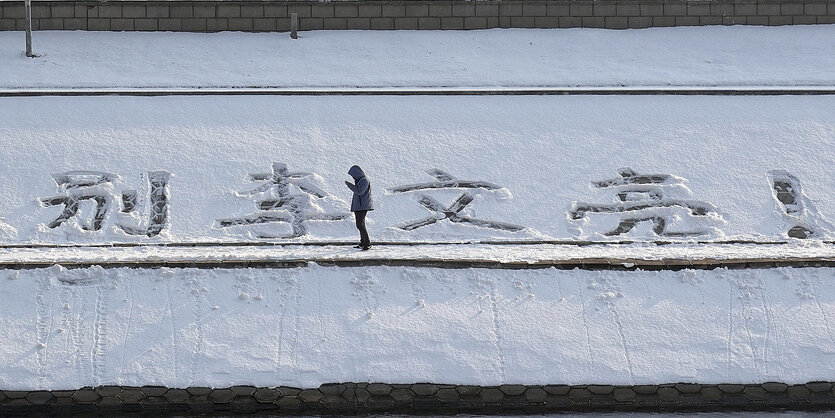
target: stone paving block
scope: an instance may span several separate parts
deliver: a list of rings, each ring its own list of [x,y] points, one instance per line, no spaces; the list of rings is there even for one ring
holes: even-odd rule
[[[110,26],[110,30],[115,31],[132,31],[135,29],[134,24],[134,19],[111,19]]]
[[[617,16],[617,7],[615,3],[594,3],[593,6],[593,12],[594,16]]]
[[[427,17],[425,18],[418,18],[418,28],[422,30],[437,30],[441,29],[441,22],[440,18],[434,17]]]
[[[811,392],[819,393],[817,392],[828,392],[833,389],[833,385],[828,382],[810,382],[805,385]]]
[[[0,4],[3,10],[3,14],[4,18],[25,18],[24,8],[22,3],[15,2],[13,3],[6,3]]]
[[[408,4],[408,2],[405,6],[405,12],[407,17],[414,17],[418,18],[428,16],[428,4]]]
[[[779,3],[774,4],[762,3],[758,3],[757,6],[757,14],[763,16],[780,15],[780,11],[781,7]]]
[[[257,388],[253,386],[244,386],[238,385],[240,386],[233,386],[229,388],[235,395],[240,396],[251,396],[256,392]]]
[[[97,403],[97,407],[101,410],[108,410],[112,411],[119,410],[125,405],[122,400],[116,397],[108,397],[102,399]]]
[[[390,396],[395,402],[400,403],[406,403],[410,402],[415,399],[415,394],[411,390],[407,389],[395,389],[391,392]]]
[[[687,13],[687,8],[686,3],[680,2],[674,3],[665,3],[663,7],[665,16],[685,16]]]
[[[207,30],[207,20],[204,18],[188,18],[181,20],[181,27],[183,31],[201,32]]]
[[[485,29],[489,28],[488,23],[488,19],[485,17],[464,17],[464,29]]]
[[[457,392],[463,396],[477,396],[482,392],[482,387],[478,386],[466,385],[460,385],[455,388]]]
[[[542,388],[548,393],[554,395],[567,395],[571,387],[567,385],[547,385]]]
[[[719,390],[725,393],[731,393],[729,394],[739,393],[743,392],[745,388],[745,385],[737,384],[720,384],[716,386]]]
[[[667,402],[671,402],[675,401],[679,399],[681,395],[679,391],[674,388],[670,387],[660,387],[656,393],[657,397],[662,401]]]
[[[153,5],[147,5],[146,8],[146,17],[151,18],[169,18],[169,6]]]
[[[369,393],[373,395],[379,395],[383,396],[391,393],[392,388],[390,385],[378,383],[371,383],[365,388]]]
[[[512,16],[510,19],[510,26],[516,28],[535,28],[535,18],[531,17],[523,17]]]
[[[630,402],[634,400],[638,395],[632,389],[628,388],[617,388],[612,391],[612,396],[616,401],[621,402]]]
[[[101,397],[114,397],[118,395],[122,392],[122,387],[113,385],[106,386],[101,386],[94,389]]]
[[[158,20],[158,30],[163,31],[178,31],[182,30],[182,19],[176,18],[163,18]]]
[[[812,392],[804,385],[792,385],[787,388],[786,392],[792,400],[805,400],[809,398]]]
[[[259,388],[253,393],[253,397],[259,402],[266,403],[272,403],[280,397],[280,394],[277,389],[265,388]]]
[[[517,396],[523,394],[527,388],[523,385],[501,385],[499,388],[505,395],[510,396]]]
[[[570,399],[574,402],[584,402],[589,400],[594,396],[587,388],[577,387],[572,387],[567,394]]]
[[[768,16],[747,16],[746,19],[746,23],[749,25],[768,25]]]
[[[51,6],[43,4],[38,4],[33,2],[31,7],[32,19],[43,18],[51,18]]]
[[[324,396],[322,393],[317,390],[309,389],[311,390],[302,390],[298,396],[301,401],[306,402],[317,402],[321,400]]]
[[[348,29],[357,30],[369,30],[371,27],[370,18],[345,18],[346,25]]]
[[[379,4],[360,4],[358,7],[358,16],[373,18],[374,17],[382,17],[382,6]]]
[[[165,393],[164,397],[168,402],[173,403],[186,403],[190,399],[190,395],[186,390],[180,389],[170,389]]]
[[[827,14],[827,5],[819,3],[806,3],[804,6],[804,14],[809,15],[818,16]]]
[[[118,4],[104,4],[96,6],[97,12],[97,17],[102,18],[117,18],[122,16],[122,6]]]
[[[680,26],[697,26],[701,23],[699,17],[695,16],[685,16],[681,17],[675,17],[675,25]]]
[[[53,4],[51,7],[51,11],[50,15],[54,18],[68,18],[75,17],[75,6],[71,4]]]
[[[489,388],[485,388],[481,391],[480,396],[483,401],[489,403],[496,403],[501,402],[504,398],[504,394],[499,388],[491,387]]]
[[[640,8],[639,4],[617,3],[617,17],[640,16]]]
[[[207,18],[206,21],[206,30],[211,32],[224,31],[229,30],[229,24],[228,19],[222,18]]]
[[[475,16],[475,4],[453,4],[452,7],[452,16],[459,17],[471,17]]]
[[[475,4],[475,10],[476,16],[499,16],[499,6],[496,4]]]
[[[772,393],[781,393],[785,392],[788,387],[789,386],[783,383],[773,382],[766,382],[760,386],[766,391]]]
[[[421,383],[419,384],[415,384],[411,386],[412,392],[419,396],[431,396],[438,392],[438,386],[433,384],[425,383]]]
[[[792,17],[790,16],[768,16],[768,25],[774,26],[791,25],[792,23]]]
[[[452,17],[452,6],[449,4],[430,4],[428,10],[428,16],[435,17]]]
[[[161,386],[142,386],[140,389],[146,397],[159,397],[164,395],[168,390],[168,388]]]
[[[54,397],[51,392],[45,391],[34,391],[29,393],[24,397],[31,405],[44,405],[51,401]]]
[[[628,17],[628,27],[631,29],[636,29],[647,28],[652,26],[652,17]]]
[[[499,5],[499,15],[508,17],[513,16],[523,16],[523,8],[522,4],[518,3],[503,3]]]
[[[605,17],[582,17],[582,27],[593,28],[605,28]]]
[[[547,5],[543,3],[524,3],[523,8],[522,15],[532,17],[543,16],[547,16]]]
[[[547,16],[543,17],[537,16],[539,17],[534,17],[534,26],[537,28],[559,28],[559,17],[553,16]]]
[[[289,17],[295,12],[299,18],[311,17],[311,9],[310,5],[300,5],[292,4],[287,6],[287,16]]]
[[[216,403],[223,404],[231,403],[235,399],[236,395],[229,389],[214,389],[208,397],[211,401]]]
[[[333,13],[334,17],[358,17],[358,8],[357,4],[351,4],[345,3],[343,4],[334,4],[333,9]]]
[[[461,397],[459,393],[454,389],[439,389],[437,393],[436,392],[436,397],[440,400],[444,402],[449,402],[458,401]]]
[[[593,16],[593,6],[589,4],[570,4],[569,10],[570,16],[577,16],[582,17],[589,16]]]
[[[683,394],[692,394],[699,393],[703,385],[697,384],[679,383],[674,386],[676,390],[677,390]]]
[[[276,400],[275,404],[281,409],[293,411],[302,409],[302,402],[298,398],[286,396]]]
[[[39,21],[38,30],[64,30],[63,23],[63,19],[59,18],[49,18],[43,19],[37,19],[38,23]]]
[[[752,400],[761,400],[766,399],[767,393],[762,387],[758,386],[747,386],[743,391],[743,393],[747,399]]]
[[[539,387],[532,387],[527,389],[524,393],[525,398],[532,403],[540,403],[545,402],[548,396],[548,392],[543,389]]]
[[[94,403],[99,400],[100,396],[93,390],[89,389],[82,389],[77,391],[70,397],[77,402],[82,404],[89,403]]]
[[[608,395],[614,391],[614,386],[608,385],[590,385],[586,388],[592,393],[598,395]]]
[[[130,5],[127,4],[122,6],[122,13],[121,17],[126,18],[141,18],[146,17],[146,6]]]
[[[270,18],[271,17],[275,18],[276,17],[288,17],[288,9],[286,5],[266,4],[264,7],[264,17]]]
[[[783,15],[800,15],[804,14],[804,5],[800,3],[781,3],[780,6],[780,13]]]
[[[803,25],[816,24],[817,22],[817,17],[813,16],[792,16],[792,25]]]
[[[186,389],[185,389],[190,395],[197,396],[207,396],[212,392],[212,388],[206,387],[190,387]]]
[[[260,4],[245,4],[240,6],[240,16],[247,18],[262,18],[265,16],[264,9],[264,5]]]
[[[228,18],[229,26],[229,30],[234,31],[252,31],[254,26],[253,19],[251,18]]]

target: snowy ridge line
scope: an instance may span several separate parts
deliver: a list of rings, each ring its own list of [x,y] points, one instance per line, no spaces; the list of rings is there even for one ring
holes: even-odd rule
[[[612,246],[641,244],[661,246],[682,244],[707,245],[788,245],[789,241],[722,240],[716,241],[669,241],[665,240],[643,241],[631,240],[609,241],[561,240],[474,240],[470,241],[382,241],[373,242],[375,246],[417,246],[464,245],[488,245],[511,246],[542,245],[562,245],[582,247],[587,246]],[[259,241],[199,241],[185,242],[124,242],[73,244],[34,243],[12,244],[0,244],[0,249],[75,248],[122,248],[145,247],[182,247],[186,248],[201,247],[291,247],[356,246],[356,241],[285,241],[281,242]],[[821,244],[835,245],[835,241],[822,241]]]
[[[146,87],[124,88],[10,88],[0,89],[0,97],[71,96],[218,96],[254,95],[293,96],[484,96],[494,95],[501,96],[552,95],[686,95],[739,96],[812,95],[835,95],[835,86],[737,86],[695,87],[681,86],[637,87],[623,87],[345,87],[323,88],[246,87],[164,88]]]
[[[455,269],[505,269],[518,270],[547,269],[552,268],[566,270],[630,270],[675,271],[687,269],[710,270],[721,268],[734,269],[767,269],[783,267],[803,268],[820,267],[835,267],[835,257],[783,257],[752,259],[748,258],[728,259],[703,258],[697,259],[681,259],[677,258],[657,259],[623,258],[619,259],[599,258],[584,258],[526,261],[504,261],[485,259],[452,259],[430,258],[401,259],[385,258],[365,258],[359,259],[341,258],[285,259],[280,260],[260,259],[161,260],[145,259],[107,261],[97,260],[84,261],[76,260],[46,260],[15,262],[11,261],[0,262],[0,270],[25,270],[58,267],[66,269],[75,269],[97,267],[108,269],[119,268],[146,269],[171,268],[214,269],[277,269],[309,267],[313,265],[328,267],[409,267]]]

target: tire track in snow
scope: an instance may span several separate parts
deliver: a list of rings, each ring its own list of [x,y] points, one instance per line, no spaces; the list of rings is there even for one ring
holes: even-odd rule
[[[733,327],[734,297],[735,293],[731,281],[728,284],[729,301],[728,310],[728,329],[727,344],[726,367],[726,378],[730,378],[731,374],[731,364],[733,340]]]
[[[106,354],[108,347],[108,293],[101,285],[95,287],[96,295],[96,303],[94,311],[95,315],[93,338],[93,345],[91,355],[91,374],[92,382],[97,386],[102,384],[106,378],[107,371]]]
[[[126,294],[129,307],[128,318],[122,345],[123,347],[119,374],[123,376],[124,365],[126,360],[126,356],[128,344],[128,339],[132,328],[134,315],[134,297],[130,279],[121,283],[125,286],[124,290]]]
[[[586,349],[589,367],[589,372],[592,381],[596,376],[594,365],[596,362],[591,348],[590,335],[588,320],[586,313],[587,306],[583,295],[581,278],[578,274],[577,279],[578,295],[580,299],[581,305],[582,322],[586,338]]]
[[[832,347],[830,352],[835,352],[835,339],[833,336],[832,330],[828,316],[827,316],[823,307],[820,302],[819,297],[820,293],[818,288],[823,286],[823,280],[818,272],[814,277],[814,284],[812,288],[812,298],[815,302],[825,326],[826,332]]]
[[[632,360],[632,355],[629,349],[628,342],[625,333],[623,323],[615,306],[614,302],[616,298],[622,298],[623,294],[615,279],[604,277],[594,281],[601,285],[602,283],[602,292],[598,293],[597,298],[605,303],[614,323],[620,342],[621,346],[626,362],[631,384],[635,383],[634,368]]]
[[[195,382],[198,371],[200,354],[203,352],[204,338],[203,332],[204,316],[202,308],[204,300],[201,282],[198,276],[194,276],[191,281],[193,287],[191,293],[192,305],[192,313],[195,326],[195,340],[192,349],[188,380],[190,387]]]
[[[169,280],[166,280],[167,300],[167,307],[168,317],[171,329],[170,335],[171,337],[170,345],[173,376],[173,380],[176,380],[179,375],[177,353],[177,349],[176,326],[173,313],[174,301],[174,296],[171,288],[172,282],[169,276]]]
[[[298,367],[296,355],[296,347],[298,339],[298,310],[300,306],[300,301],[301,295],[299,289],[297,276],[289,277],[277,277],[273,278],[278,282],[278,289],[280,304],[278,330],[279,334],[277,344],[276,357],[275,361],[276,367],[276,380],[279,382],[291,382],[293,377],[298,371]],[[291,371],[290,378],[285,379],[282,373],[285,363]],[[290,323],[288,331],[288,322]]]
[[[46,294],[49,290],[49,277],[45,275],[38,278],[38,286],[35,297],[36,317],[36,358],[35,360],[38,371],[39,380],[41,385],[45,383],[47,368],[47,353],[51,324],[51,314],[47,312],[49,308],[46,299]]]
[[[740,293],[738,297],[741,301],[741,314],[746,335],[748,342],[748,346],[752,362],[758,379],[761,379],[763,375],[760,366],[760,361],[758,361],[757,348],[751,326],[752,315],[751,300],[753,288],[746,281],[747,274],[742,273],[740,278],[734,279],[737,285],[738,290]]]
[[[770,357],[777,359],[776,363],[780,370],[779,376],[784,376],[783,369],[783,362],[779,361],[782,353],[779,335],[775,329],[774,313],[772,308],[773,304],[767,288],[767,283],[762,276],[757,276],[762,290],[761,298],[762,306],[766,321],[766,350],[764,354],[765,360],[765,374],[769,373],[767,360]],[[769,357],[769,351],[772,353]]]
[[[486,307],[481,303],[485,300],[490,311],[491,331],[491,341],[497,356],[497,367],[500,381],[503,385],[506,381],[506,357],[503,346],[503,337],[502,328],[500,324],[500,308],[498,303],[499,297],[498,291],[495,280],[476,274],[471,280],[475,288],[475,293],[479,309],[479,314],[483,313]]]

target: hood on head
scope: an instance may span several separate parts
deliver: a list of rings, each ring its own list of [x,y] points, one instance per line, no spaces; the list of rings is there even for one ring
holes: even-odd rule
[[[363,171],[359,166],[355,165],[349,169],[348,174],[350,175],[356,180],[360,178],[365,177],[365,175]]]

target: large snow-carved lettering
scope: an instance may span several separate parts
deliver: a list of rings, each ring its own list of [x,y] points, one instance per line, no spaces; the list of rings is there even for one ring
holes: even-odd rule
[[[695,201],[687,198],[692,194],[685,184],[686,179],[668,174],[639,174],[627,167],[617,170],[620,177],[591,183],[592,188],[614,193],[613,204],[596,204],[573,201],[567,216],[571,222],[578,223],[590,230],[591,214],[608,214],[617,215],[617,225],[609,230],[597,231],[607,236],[616,236],[630,233],[638,224],[645,223],[651,224],[651,230],[654,235],[665,237],[685,237],[709,234],[712,230],[704,224],[722,220],[716,208],[707,202]]]
[[[56,229],[69,221],[83,231],[101,231],[116,201],[113,184],[122,179],[118,175],[106,172],[88,171],[70,171],[51,175],[60,190],[60,195],[39,199],[43,207],[63,206],[62,212],[45,226],[51,229]],[[134,220],[125,224],[118,220],[114,224],[125,233],[131,235],[144,235],[151,237],[158,235],[166,227],[168,220],[168,183],[170,174],[164,170],[148,171],[147,176],[149,184],[148,192],[145,198],[150,202],[147,221],[142,219],[144,214],[140,208],[145,199],[140,200],[139,193],[135,190],[123,190],[121,198],[122,208],[121,212]]]
[[[778,210],[788,227],[787,235],[793,238],[804,239],[830,232],[833,228],[820,213],[808,197],[803,193],[799,179],[788,172],[783,170],[773,170],[768,172],[768,177],[771,188],[771,192]]]
[[[347,219],[349,214],[342,212],[327,212],[318,205],[326,203],[330,195],[315,184],[318,176],[312,173],[300,172],[289,172],[286,164],[275,162],[272,166],[272,172],[250,174],[249,180],[263,182],[254,189],[237,193],[240,196],[256,196],[257,212],[234,218],[216,219],[215,226],[220,228],[245,227],[282,223],[290,226],[291,230],[290,234],[261,230],[251,230],[247,232],[258,238],[267,239],[282,238],[280,239],[298,238],[309,234],[306,221],[337,221]]]
[[[481,181],[460,180],[450,174],[438,169],[428,169],[426,173],[436,178],[437,181],[400,186],[389,189],[392,193],[402,193],[426,190],[449,189],[465,189],[449,205],[445,205],[427,194],[421,193],[417,195],[417,202],[433,214],[429,217],[403,223],[397,227],[408,232],[437,222],[442,220],[479,227],[512,232],[522,231],[524,227],[512,224],[474,218],[463,213],[480,192],[493,192],[504,189],[502,187],[492,183]]]

